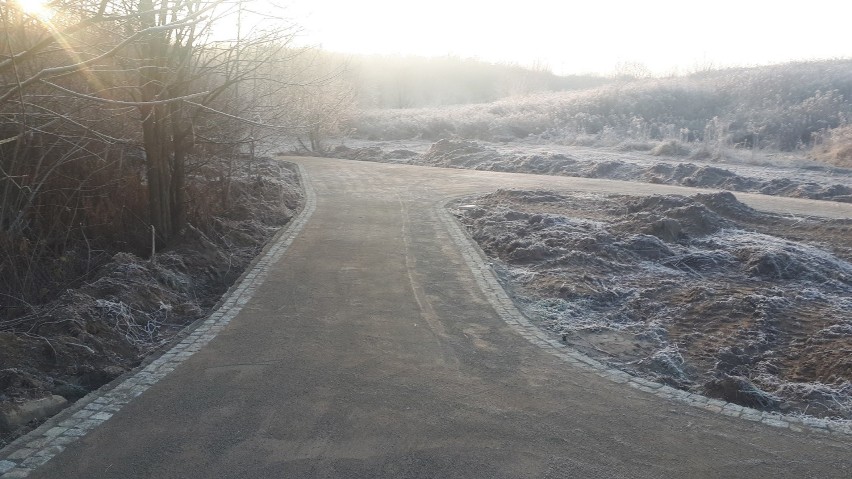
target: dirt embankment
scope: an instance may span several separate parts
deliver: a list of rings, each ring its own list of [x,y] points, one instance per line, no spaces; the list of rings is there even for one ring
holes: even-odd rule
[[[42,398],[72,402],[137,366],[151,352],[168,343],[187,325],[204,316],[279,228],[291,219],[303,200],[296,170],[277,161],[261,159],[250,175],[244,171],[236,175],[231,182],[231,207],[226,215],[214,217],[204,232],[191,227],[179,244],[157,253],[154,262],[128,253],[118,253],[87,282],[74,289],[69,289],[47,304],[34,305],[29,313],[13,319],[0,321],[0,412]],[[36,424],[32,423],[0,432],[0,446]]]
[[[743,176],[729,170],[708,164],[681,162],[656,162],[650,165],[620,160],[601,160],[577,158],[559,153],[503,154],[496,150],[473,141],[443,139],[433,144],[426,153],[420,154],[407,150],[384,151],[381,147],[352,148],[338,147],[329,154],[333,157],[365,161],[414,164],[428,166],[596,178],[635,181],[727,190],[852,203],[852,170],[825,168],[832,171],[838,182],[824,183],[799,180],[787,177],[757,178]]]
[[[636,197],[593,195],[564,196],[544,191],[499,191],[490,195],[467,199],[454,210],[473,237],[501,269],[505,283],[526,315],[576,348],[624,370],[680,388],[759,409],[803,413],[820,417],[852,419],[852,242],[852,220],[795,219],[758,212],[737,201],[732,194]]]

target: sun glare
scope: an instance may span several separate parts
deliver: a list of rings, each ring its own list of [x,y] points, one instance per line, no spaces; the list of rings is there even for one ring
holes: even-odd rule
[[[711,64],[716,66],[755,65],[788,61],[852,56],[847,25],[852,9],[852,1],[810,0],[807,4],[808,12],[826,12],[816,21],[803,21],[802,12],[794,8],[771,8],[769,1],[717,0],[707,3],[678,0],[608,0],[556,2],[549,0],[525,0],[516,6],[491,0],[430,0],[426,2],[406,2],[398,0],[287,0],[288,14],[302,26],[300,41],[335,51],[351,53],[473,57],[481,60],[529,65],[542,62],[560,73],[608,73],[621,64],[642,64],[651,71],[663,75]]]
[[[56,13],[50,6],[50,2],[47,0],[17,0],[15,2],[24,13],[42,21],[49,21]]]

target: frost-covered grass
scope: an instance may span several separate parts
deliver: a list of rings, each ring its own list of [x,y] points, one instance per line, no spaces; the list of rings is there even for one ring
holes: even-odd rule
[[[354,148],[341,145],[328,153],[332,156],[356,160],[414,164],[443,167],[623,180],[763,193],[764,194],[852,202],[852,170],[830,167],[823,165],[807,169],[711,163],[699,160],[694,161],[662,160],[650,155],[623,153],[565,146],[534,146],[521,143],[498,145],[466,140],[443,139],[428,146],[424,153],[400,148],[409,146],[423,151],[422,142],[403,141],[378,142],[369,146]]]
[[[845,125],[852,114],[852,60],[837,60],[707,72],[684,77],[617,82],[586,90],[542,93],[508,98],[489,103],[438,108],[368,110],[363,112],[351,123],[357,137],[378,140],[423,138],[433,140],[452,136],[491,141],[526,139],[551,143],[603,147],[686,155],[702,158],[721,157],[750,157],[752,150],[799,151],[813,146],[814,135]],[[732,151],[749,152],[746,156]]]
[[[190,225],[177,244],[158,250],[154,257],[143,258],[127,252],[117,252],[78,283],[52,294],[50,299],[39,304],[29,304],[27,313],[0,319],[0,407],[57,394],[73,401],[137,366],[144,357],[173,339],[188,324],[204,316],[279,228],[290,220],[302,199],[296,170],[265,157],[250,166],[241,163],[231,177],[230,209],[209,218],[209,222]],[[21,432],[2,430],[0,434],[0,447]],[[202,170],[191,184],[210,186],[202,181]],[[212,175],[211,182],[220,181]]]
[[[852,419],[852,255],[848,239],[852,225],[843,221],[796,220],[755,212],[727,194],[630,198],[559,196],[548,192],[500,192],[464,201],[473,205],[457,212],[483,250],[501,265],[505,281],[526,314],[574,346],[626,370],[678,387],[752,407]]]
[[[813,151],[812,156],[817,159],[824,162],[848,168],[852,168],[852,125],[846,125],[828,131],[817,137],[817,145]]]

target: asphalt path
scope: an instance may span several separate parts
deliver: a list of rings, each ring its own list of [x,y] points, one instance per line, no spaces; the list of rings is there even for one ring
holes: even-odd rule
[[[289,158],[303,166],[317,195],[316,209],[303,230],[236,318],[210,343],[96,429],[36,471],[31,478],[189,478],[414,477],[445,478],[790,477],[852,477],[852,438],[809,432],[795,432],[720,415],[629,388],[571,366],[517,334],[493,311],[435,209],[454,196],[506,188],[545,188],[554,190],[630,193],[695,193],[695,189],[612,181],[431,168],[311,158]],[[852,205],[737,193],[737,197],[756,208],[791,214],[820,214],[832,217],[852,217]]]

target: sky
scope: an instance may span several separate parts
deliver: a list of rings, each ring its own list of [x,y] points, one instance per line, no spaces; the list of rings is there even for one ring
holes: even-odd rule
[[[710,0],[698,1],[646,0],[632,1],[614,0],[560,1],[548,0],[481,1],[459,0],[286,0],[287,12],[302,28],[298,42],[321,46],[328,50],[351,53],[438,56],[452,55],[494,62],[546,66],[557,73],[613,73],[620,65],[641,64],[654,74],[686,73],[711,67],[748,66],[798,60],[852,57],[852,43],[849,36],[849,19],[852,15],[852,0],[767,1],[759,0]]]

